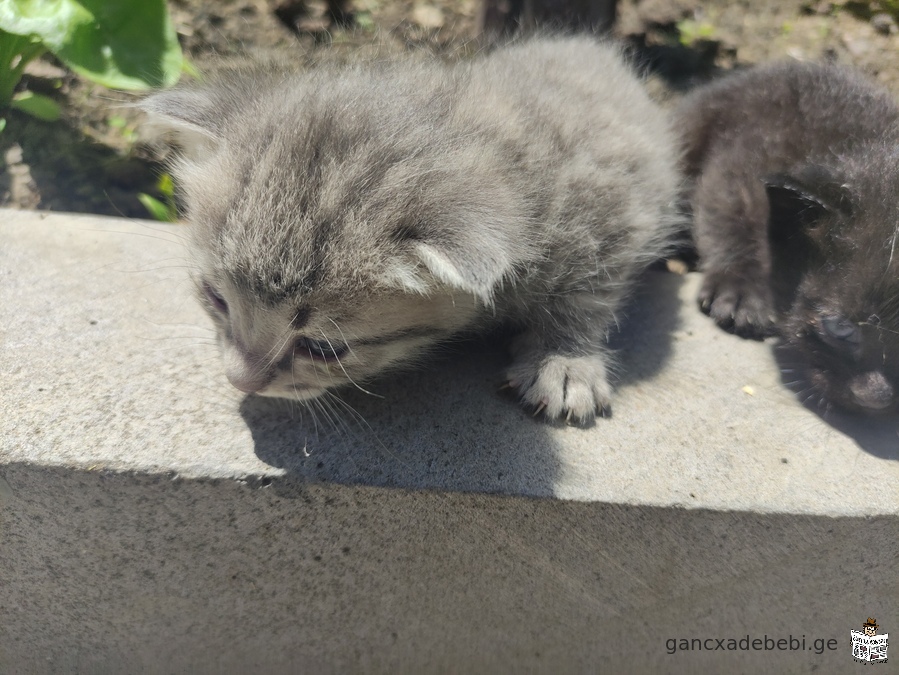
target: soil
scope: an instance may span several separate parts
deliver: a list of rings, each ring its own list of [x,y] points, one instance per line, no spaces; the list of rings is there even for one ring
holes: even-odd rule
[[[636,60],[651,70],[650,90],[664,102],[673,100],[684,90],[723,71],[775,59],[828,59],[856,66],[899,95],[899,28],[889,15],[877,11],[876,3],[809,0],[620,0],[613,36],[629,44]],[[201,73],[252,59],[303,68],[323,60],[349,61],[424,48],[448,59],[464,58],[482,46],[477,37],[480,0],[351,0],[347,3],[323,0],[173,0],[168,4],[186,56]],[[140,113],[128,106],[137,96],[100,87],[75,77],[48,55],[30,65],[21,86],[56,98],[63,107],[63,119],[49,124],[14,111],[6,111],[7,127],[0,134],[0,206],[140,217],[149,217],[137,195],[143,193],[156,194],[164,158],[139,140]]]

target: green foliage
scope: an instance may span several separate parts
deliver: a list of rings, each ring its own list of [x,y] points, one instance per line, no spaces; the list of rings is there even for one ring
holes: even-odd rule
[[[694,20],[686,19],[677,23],[676,27],[678,32],[679,40],[682,45],[689,47],[695,45],[697,42],[710,40],[714,38],[715,32],[715,28],[712,24],[705,22],[698,22]]]
[[[173,180],[170,174],[164,172],[157,183],[157,189],[163,197],[162,201],[151,196],[145,193],[139,193],[138,198],[141,203],[147,210],[153,219],[163,222],[175,222],[179,219],[174,194],[175,193]]]
[[[59,105],[52,99],[48,97],[28,91],[24,91],[14,95],[10,105],[15,108],[27,113],[36,118],[47,121],[54,121],[59,119],[61,111]]]
[[[75,72],[95,82],[111,88],[137,90],[174,85],[184,66],[184,60],[164,0],[0,0],[0,108],[13,103],[13,93],[28,62],[48,50]],[[50,111],[46,103],[30,97],[25,103],[14,105],[28,112],[46,115]]]
[[[841,8],[862,19],[868,20],[875,14],[882,12],[888,13],[895,19],[899,19],[899,0],[847,0],[835,3],[835,9]]]
[[[373,31],[376,27],[371,12],[367,11],[360,11],[355,14],[355,23],[358,28],[364,31]]]
[[[116,131],[121,138],[130,145],[134,144],[138,139],[138,134],[133,124],[129,124],[126,118],[119,115],[113,115],[107,118],[107,124],[109,128]]]
[[[28,62],[46,51],[40,41],[28,36],[15,35],[4,30],[3,16],[0,12],[0,107],[5,107],[11,101],[13,92],[21,77]],[[1,13],[4,5],[0,5]]]

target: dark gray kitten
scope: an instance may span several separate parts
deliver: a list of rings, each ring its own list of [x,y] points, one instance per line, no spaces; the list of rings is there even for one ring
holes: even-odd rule
[[[720,325],[744,336],[760,337],[775,332],[801,353],[810,367],[810,380],[822,398],[854,411],[896,412],[899,387],[899,253],[896,249],[899,214],[899,110],[891,95],[855,72],[834,66],[786,63],[734,75],[695,92],[680,108],[677,121],[684,131],[688,172],[697,179],[692,196],[695,239],[705,277],[699,300],[702,308]]]
[[[676,223],[673,207],[678,189],[675,143],[667,121],[614,50],[586,38],[532,40],[456,66],[423,59],[314,70],[303,74],[234,74],[203,85],[156,94],[141,104],[184,150],[173,168],[193,225],[193,257],[199,295],[218,328],[228,379],[241,391],[307,400],[337,386],[359,384],[390,367],[412,361],[427,348],[452,335],[509,321],[521,326],[507,378],[526,404],[544,410],[547,416],[588,420],[609,405],[607,337],[635,275],[662,252]]]

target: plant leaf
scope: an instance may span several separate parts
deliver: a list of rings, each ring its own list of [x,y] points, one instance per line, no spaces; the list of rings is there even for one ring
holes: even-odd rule
[[[154,220],[165,222],[173,222],[174,219],[168,207],[163,203],[157,199],[145,193],[140,193],[137,198],[147,210]]]
[[[55,121],[59,119],[61,113],[60,106],[52,99],[48,97],[28,91],[24,91],[14,96],[10,105],[12,107],[22,111],[36,118],[47,121]]]
[[[173,85],[177,82],[183,66],[183,57],[164,0],[0,0],[0,29],[21,35],[36,35],[72,70],[107,87],[134,90]]]
[[[164,204],[155,197],[152,197],[144,192],[142,192],[136,197],[153,218],[153,220],[157,220],[164,223],[173,223],[178,220],[178,213],[170,206]]]
[[[40,55],[46,49],[41,42],[30,36],[23,36],[10,33],[0,28],[0,107],[7,106],[10,102],[14,91],[21,77],[28,62]]]
[[[157,187],[160,193],[166,197],[169,198],[173,197],[174,193],[174,183],[172,177],[169,173],[163,173],[160,177]]]
[[[63,46],[69,38],[69,34],[78,24],[93,22],[93,15],[77,2],[70,0],[0,0],[0,28],[8,32],[19,35],[37,35],[51,49],[55,51]]]

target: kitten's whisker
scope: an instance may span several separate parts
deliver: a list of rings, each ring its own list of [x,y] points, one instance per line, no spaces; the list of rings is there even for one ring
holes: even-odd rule
[[[324,416],[324,414],[321,410],[320,406],[320,402],[316,399],[311,399],[304,402],[306,405],[307,410],[309,410],[312,415],[315,422],[316,433],[318,433],[318,415],[321,414]],[[324,426],[324,418],[322,421]]]
[[[327,392],[328,396],[336,403],[341,405],[347,411],[370,432],[377,443],[384,451],[398,462],[408,468],[412,467],[400,457],[390,450],[383,442],[373,428],[357,410],[347,402],[342,399],[336,394],[332,392]]]
[[[150,235],[138,232],[130,232],[115,230],[101,230],[93,228],[85,228],[85,231],[90,232],[90,231],[103,233],[105,234],[110,233],[150,238],[163,241],[174,244],[184,244],[184,239],[170,239],[163,237]]]
[[[274,363],[278,361],[278,358],[285,346],[292,336],[292,330],[288,327],[283,334],[283,339],[279,338],[279,343],[277,343],[267,352],[263,358],[266,363],[266,368],[271,367]]]
[[[897,237],[899,237],[899,224],[894,229],[891,241],[890,255],[884,274],[885,277],[889,272],[889,269],[891,265],[894,255],[897,241]]]
[[[330,397],[321,397],[322,404],[328,406],[329,408],[340,425],[340,430],[346,439],[350,439],[352,436],[351,430],[347,421],[343,415],[337,410],[333,404],[333,399]]]
[[[309,412],[311,417],[313,421],[314,429],[316,440],[320,440],[319,426],[317,416],[314,407],[307,402],[301,402],[297,401],[298,404],[302,404],[297,408],[301,411],[301,415],[304,409]]]
[[[315,363],[313,355],[311,349],[307,347],[307,351],[309,356],[309,360],[313,365],[311,369],[314,374],[316,378],[317,383],[320,388],[324,390],[326,388],[322,383],[319,369],[314,365]]]
[[[321,333],[328,345],[334,355],[336,361],[347,379],[359,390],[374,397],[383,399],[384,396],[368,391],[355,382],[348,374],[335,350],[334,351],[333,345],[330,340],[324,332],[320,330]]]
[[[319,409],[334,431],[339,433],[340,429],[335,417],[332,415],[332,411],[327,408],[324,403],[324,398],[318,397],[310,400],[315,402],[316,407]]]
[[[333,324],[340,334],[343,342],[347,347],[348,351],[352,354],[353,352],[352,348],[350,344],[342,330],[338,324],[333,319],[329,317],[329,321]]]

